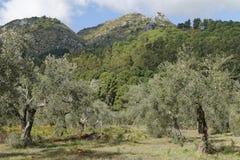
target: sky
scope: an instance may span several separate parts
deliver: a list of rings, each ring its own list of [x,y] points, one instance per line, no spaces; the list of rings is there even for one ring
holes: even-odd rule
[[[199,18],[209,18],[217,20],[229,20],[240,21],[240,0],[0,0],[0,25],[3,25],[15,19],[29,18],[35,16],[39,17],[44,16],[55,18],[60,20],[76,32],[84,28],[95,26],[99,24],[119,17],[125,14],[136,12],[141,13],[151,18],[157,12],[161,12],[167,16],[172,22],[176,24],[184,21],[188,19]]]

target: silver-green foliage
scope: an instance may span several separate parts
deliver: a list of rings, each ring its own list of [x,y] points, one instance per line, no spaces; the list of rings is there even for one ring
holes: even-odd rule
[[[147,84],[140,86],[136,86],[130,87],[130,90],[128,94],[130,118],[133,118],[135,123],[144,122],[148,127],[151,133],[157,136],[166,135],[174,128],[178,128],[179,126],[187,128],[192,127],[197,127],[195,125],[197,120],[196,110],[199,104],[203,107],[206,117],[207,124],[212,128],[214,132],[221,133],[228,131],[230,112],[239,105],[238,101],[239,97],[238,95],[239,89],[236,82],[232,80],[229,72],[223,67],[227,62],[231,61],[232,57],[223,58],[221,57],[208,57],[198,61],[193,54],[186,49],[178,53],[178,60],[175,64],[167,62],[159,66],[159,73],[154,76]]]
[[[35,114],[38,108],[46,104],[39,101],[43,100],[40,92],[38,90],[38,71],[35,67],[30,57],[24,54],[28,45],[29,39],[26,37],[11,31],[5,32],[0,35],[1,39],[0,62],[0,73],[1,71],[0,78],[1,87],[0,98],[0,103],[1,121],[4,125],[11,124],[16,124],[20,122],[22,131],[20,140],[24,146],[32,142],[31,135],[31,130],[33,125]]]
[[[8,123],[12,117],[14,119],[15,117],[22,108],[20,101],[23,95],[19,89],[21,88],[21,79],[28,79],[32,77],[32,73],[33,65],[29,59],[25,59],[21,56],[27,46],[28,38],[20,35],[12,31],[8,31],[10,32],[5,32],[0,35],[1,42],[0,51],[0,101],[1,121],[3,121],[7,117],[9,121],[4,121]]]
[[[238,102],[234,105],[230,108],[232,108],[230,112],[229,124],[230,126],[231,132],[236,136],[240,136],[240,109],[239,105],[240,103],[240,99],[238,99]],[[238,90],[240,90],[240,85],[238,84],[236,85]],[[237,92],[235,96],[238,96],[239,97],[240,92]]]
[[[66,117],[71,120],[69,123],[73,125],[77,125],[81,118],[85,118],[90,119],[97,115],[95,111],[92,104],[94,100],[95,96],[94,92],[87,83],[80,80],[75,80],[75,72],[76,66],[68,61],[66,58],[61,58],[57,59],[53,57],[48,56],[45,61],[45,66],[44,73],[40,75],[41,83],[39,86],[45,95],[46,95],[48,104],[41,112],[38,118],[43,122],[53,124],[61,128],[67,128]]]

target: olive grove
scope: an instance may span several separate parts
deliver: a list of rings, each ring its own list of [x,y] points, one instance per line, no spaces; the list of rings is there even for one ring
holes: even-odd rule
[[[129,108],[130,117],[135,123],[139,123],[139,118],[142,118],[141,123],[142,122],[148,126],[150,132],[158,137],[164,135],[172,136],[180,140],[185,139],[180,130],[182,128],[197,128],[201,138],[202,142],[199,148],[202,152],[211,152],[214,150],[208,140],[209,128],[215,133],[227,133],[231,128],[231,114],[238,108],[239,100],[239,83],[231,79],[231,75],[225,66],[233,57],[209,57],[198,60],[194,57],[192,52],[185,48],[179,52],[177,62],[175,63],[166,62],[159,66],[159,73],[155,75],[145,86],[135,86],[131,87],[126,97],[128,99],[130,107]],[[236,123],[232,126],[236,127]],[[136,113],[141,113],[137,115]]]

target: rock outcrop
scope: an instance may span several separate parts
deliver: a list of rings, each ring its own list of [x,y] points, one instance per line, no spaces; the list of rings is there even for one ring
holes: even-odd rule
[[[131,35],[133,36],[138,34],[138,33],[164,26],[171,25],[173,24],[168,20],[166,16],[165,16],[159,12],[154,17],[150,18],[147,17],[139,13],[134,13],[125,15],[119,18],[99,25],[95,27],[89,28],[84,29],[78,32],[78,34],[85,42],[88,46],[89,48],[93,48],[110,45],[117,41],[122,40],[126,38]]]

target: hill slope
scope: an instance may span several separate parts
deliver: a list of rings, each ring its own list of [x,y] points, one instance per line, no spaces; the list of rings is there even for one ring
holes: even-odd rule
[[[141,32],[153,29],[157,27],[158,26],[163,26],[172,25],[172,24],[163,14],[159,13],[157,13],[155,17],[149,18],[141,14],[137,13],[131,13],[133,14],[128,14],[123,16],[119,18],[99,25],[95,27],[84,29],[78,32],[78,34],[89,46],[96,47],[101,47],[110,45],[117,41],[122,40],[126,38],[131,35],[132,37],[140,32]]]
[[[142,32],[154,29],[159,26],[167,26],[172,24],[163,14],[157,13],[155,17],[150,18],[138,13],[131,13],[123,16],[117,19],[101,24],[95,27],[84,29],[78,32],[77,34],[60,21],[56,19],[45,17],[35,17],[16,20],[10,22],[0,27],[0,34],[7,31],[12,30],[19,33],[29,36],[31,40],[31,46],[28,52],[34,55],[46,55],[50,54],[57,55],[62,55],[65,53],[71,53],[75,52],[80,53],[85,50],[89,50],[95,52],[96,48],[101,50],[101,48],[106,48],[111,45],[115,42],[122,40],[126,40],[130,36],[135,36]]]
[[[81,42],[79,37],[70,29],[64,24],[59,21],[60,20],[45,17],[37,18],[39,17],[34,17],[32,18],[27,18],[10,22],[0,28],[0,32],[4,32],[8,30],[11,30],[25,34],[31,37],[32,43],[31,48],[28,52],[35,55],[39,55],[50,54],[61,55],[67,52],[71,52],[78,51],[83,49],[83,43]]]

